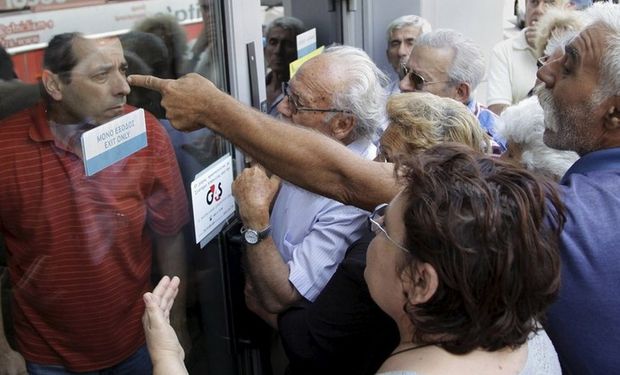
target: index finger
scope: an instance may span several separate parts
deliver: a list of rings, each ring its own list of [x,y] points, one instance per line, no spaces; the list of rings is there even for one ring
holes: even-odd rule
[[[133,86],[137,86],[157,91],[161,93],[166,83],[171,80],[165,79],[161,79],[151,75],[131,75],[127,77],[128,83]]]

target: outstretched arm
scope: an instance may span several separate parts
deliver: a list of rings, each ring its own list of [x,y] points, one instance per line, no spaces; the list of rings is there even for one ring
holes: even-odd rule
[[[314,131],[284,123],[261,113],[239,102],[219,90],[208,80],[197,74],[190,74],[177,80],[163,80],[155,77],[133,75],[129,77],[130,84],[156,90],[162,93],[162,104],[166,109],[167,117],[177,129],[188,131],[198,129],[205,126],[221,134],[268,169],[282,178],[306,189],[348,204],[371,210],[378,204],[388,202],[397,194],[398,188],[391,164],[373,162],[363,159],[339,143]]]
[[[184,364],[184,352],[172,327],[169,320],[170,312],[179,288],[180,279],[176,276],[171,279],[167,276],[164,276],[155,288],[152,293],[145,293],[143,297],[146,306],[142,321],[148,349],[153,363],[153,373],[157,375],[170,374],[174,375],[181,374],[188,374]]]

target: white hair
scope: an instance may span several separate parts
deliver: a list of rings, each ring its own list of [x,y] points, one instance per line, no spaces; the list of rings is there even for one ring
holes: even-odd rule
[[[522,149],[522,158],[521,162],[526,169],[551,177],[560,178],[573,163],[579,158],[578,154],[572,151],[560,151],[546,146],[543,141],[543,136],[545,128],[544,121],[544,112],[536,95],[523,100],[517,104],[509,107],[501,114],[502,121],[496,124],[496,133],[511,143],[518,143]]]
[[[270,32],[275,28],[278,27],[282,29],[287,30],[293,31],[294,36],[298,35],[305,31],[305,27],[303,21],[295,17],[289,16],[284,16],[275,19],[267,25],[264,33],[265,37],[269,37]]]
[[[566,45],[577,35],[578,35],[579,31],[575,30],[567,30],[556,34],[551,37],[548,41],[543,54],[547,56],[551,56],[556,50],[561,49],[563,50]]]
[[[599,100],[613,96],[620,95],[620,5],[609,3],[596,3],[584,11],[591,25],[595,23],[601,23],[610,30],[604,35],[607,39],[607,44],[601,60],[600,79],[599,84],[600,88],[597,91],[597,96]]]
[[[558,7],[550,7],[539,20],[536,26],[536,36],[534,42],[537,56],[542,56],[550,40],[555,37],[562,35],[567,32],[572,31],[579,31],[583,28],[584,22],[582,13],[573,9]]]
[[[381,71],[364,51],[358,48],[349,46],[331,46],[323,52],[330,58],[338,60],[345,68],[346,76],[341,77],[340,89],[333,93],[332,103],[334,108],[351,111],[358,121],[354,131],[356,138],[364,137],[373,138],[387,122],[386,111],[387,92],[385,88],[389,81],[386,75]]]
[[[436,49],[447,48],[452,48],[455,53],[454,59],[450,68],[448,75],[453,85],[464,83],[470,85],[470,100],[478,84],[483,80],[486,68],[486,63],[483,51],[480,46],[471,39],[454,30],[448,29],[440,29],[428,33],[422,34],[416,41],[416,48],[424,46]]]
[[[420,28],[422,34],[431,31],[432,29],[430,22],[423,18],[419,16],[415,15],[405,15],[395,19],[388,25],[387,30],[387,40],[389,44],[393,31],[401,29],[405,27],[413,27]]]

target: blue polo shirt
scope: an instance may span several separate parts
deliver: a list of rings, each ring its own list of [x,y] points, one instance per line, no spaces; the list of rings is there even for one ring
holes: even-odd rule
[[[561,182],[563,199],[567,212],[567,221],[561,236],[562,281],[559,298],[549,311],[546,329],[556,348],[565,374],[615,374],[620,372],[620,148],[612,148],[589,153],[579,159],[566,173]]]

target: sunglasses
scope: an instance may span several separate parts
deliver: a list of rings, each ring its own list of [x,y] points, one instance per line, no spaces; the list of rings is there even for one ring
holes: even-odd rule
[[[344,113],[351,114],[352,112],[348,110],[344,110],[332,108],[324,109],[314,108],[308,107],[304,107],[299,104],[298,99],[295,95],[290,92],[290,87],[288,82],[282,82],[282,92],[285,98],[287,98],[288,102],[290,106],[291,114],[295,115],[296,114],[303,111],[310,112],[329,112]]]
[[[409,68],[404,64],[401,64],[401,67],[399,75],[402,81],[407,76],[413,88],[418,91],[424,91],[424,87],[427,85],[450,82],[450,80],[438,81],[426,81],[423,77],[413,70]]]
[[[383,233],[389,241],[402,251],[409,253],[412,253],[408,249],[399,244],[393,239],[389,236],[386,230],[382,224],[388,205],[387,202],[376,207],[374,211],[368,216],[368,221],[369,229],[374,233],[378,235],[379,231]]]

